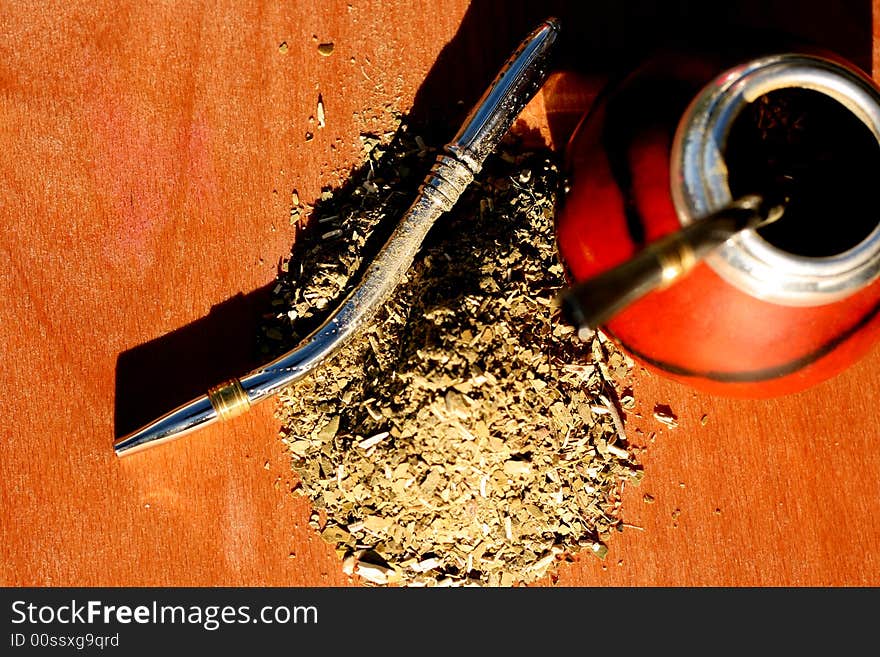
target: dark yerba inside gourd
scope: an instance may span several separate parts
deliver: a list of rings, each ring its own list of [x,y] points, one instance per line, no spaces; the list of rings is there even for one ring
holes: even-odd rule
[[[759,234],[772,245],[795,255],[813,257],[833,256],[858,245],[877,226],[880,210],[876,187],[880,178],[880,146],[871,130],[845,106],[821,92],[802,88],[788,88],[773,91],[759,97],[737,116],[728,135],[725,152],[730,190],[734,198],[750,192],[789,197],[785,215],[777,222],[759,229]]]

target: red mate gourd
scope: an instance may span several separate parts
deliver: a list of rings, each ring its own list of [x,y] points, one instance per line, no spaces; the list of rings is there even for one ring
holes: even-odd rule
[[[796,392],[830,378],[868,352],[880,334],[880,90],[868,76],[836,55],[783,51],[726,63],[715,57],[658,56],[603,93],[577,127],[566,148],[568,187],[557,217],[557,247],[571,284],[586,280],[632,259],[642,249],[725,206],[741,195],[783,191],[790,201],[778,223],[734,235],[673,285],[650,292],[609,319],[602,329],[648,368],[708,392],[738,397],[765,397]]]

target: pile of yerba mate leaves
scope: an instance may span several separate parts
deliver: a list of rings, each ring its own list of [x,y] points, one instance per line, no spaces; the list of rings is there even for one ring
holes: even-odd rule
[[[642,470],[627,445],[619,406],[632,407],[632,395],[618,393],[633,364],[599,333],[585,343],[561,319],[553,300],[566,282],[555,249],[553,223],[561,174],[553,152],[527,151],[511,140],[504,143],[451,211],[439,219],[393,298],[363,332],[328,362],[280,394],[281,435],[300,481],[297,491],[311,500],[313,529],[337,549],[343,571],[375,586],[514,586],[554,576],[555,565],[583,551],[604,558],[612,533],[622,530],[620,493],[625,481],[639,482]],[[342,189],[325,192],[313,208],[303,208],[295,197],[292,219],[302,226],[289,259],[282,264],[273,299],[274,315],[264,328],[268,353],[284,352],[318,326],[356,284],[359,276],[411,202],[437,153],[402,123],[393,134],[363,136],[365,163]]]

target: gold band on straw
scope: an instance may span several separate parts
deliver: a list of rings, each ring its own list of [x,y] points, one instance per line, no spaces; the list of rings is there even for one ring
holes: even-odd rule
[[[684,274],[691,270],[697,263],[697,258],[690,244],[685,243],[676,245],[676,248],[669,251],[664,251],[657,255],[662,270],[662,287],[665,288]]]
[[[220,420],[225,421],[242,414],[250,408],[250,401],[239,380],[231,379],[208,390],[207,395]]]

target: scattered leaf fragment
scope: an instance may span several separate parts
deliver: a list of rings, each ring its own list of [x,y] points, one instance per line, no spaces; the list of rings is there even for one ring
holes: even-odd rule
[[[669,406],[664,404],[655,404],[653,415],[656,420],[665,425],[671,428],[678,427],[678,419]]]
[[[325,112],[323,98],[321,94],[318,95],[316,112],[318,128],[322,129],[326,126],[325,119]]]

